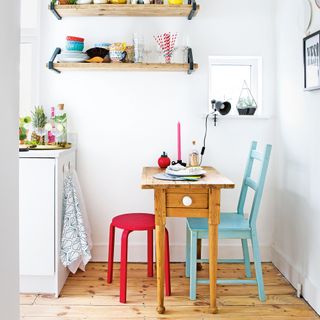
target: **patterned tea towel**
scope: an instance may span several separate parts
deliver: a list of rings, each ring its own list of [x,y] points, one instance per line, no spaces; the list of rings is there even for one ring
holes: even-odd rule
[[[91,258],[91,253],[90,251],[92,247],[91,232],[87,214],[80,187],[79,181],[75,170],[69,170],[64,179],[64,188],[63,211],[64,212],[62,233],[61,240],[61,245],[60,258],[64,266],[69,268],[72,273],[76,272],[78,268],[85,271],[85,267]]]

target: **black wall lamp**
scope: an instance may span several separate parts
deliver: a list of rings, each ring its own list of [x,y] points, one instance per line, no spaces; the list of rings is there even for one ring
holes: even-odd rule
[[[216,127],[218,114],[222,115],[223,116],[228,115],[231,110],[231,103],[227,101],[223,102],[215,100],[213,100],[211,101],[213,112],[214,127],[215,125]]]

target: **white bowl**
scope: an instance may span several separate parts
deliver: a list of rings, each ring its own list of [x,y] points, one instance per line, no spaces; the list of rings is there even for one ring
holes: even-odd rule
[[[77,4],[91,4],[92,2],[92,0],[77,0]]]

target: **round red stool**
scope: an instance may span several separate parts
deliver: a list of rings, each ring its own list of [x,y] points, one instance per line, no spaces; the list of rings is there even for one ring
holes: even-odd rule
[[[121,241],[121,250],[120,273],[120,303],[126,303],[127,279],[127,265],[128,237],[132,231],[147,231],[148,269],[148,277],[153,277],[153,231],[155,228],[155,217],[153,214],[141,213],[130,213],[128,214],[124,214],[114,217],[110,225],[109,240],[108,272],[107,279],[108,284],[112,282],[113,274],[114,246],[115,228],[123,229]],[[167,228],[165,231],[165,279],[166,295],[171,296],[170,267],[169,240]]]

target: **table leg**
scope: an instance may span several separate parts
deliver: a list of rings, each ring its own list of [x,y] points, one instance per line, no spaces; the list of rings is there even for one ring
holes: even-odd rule
[[[209,194],[209,215],[208,220],[209,230],[208,228],[209,234],[209,267],[210,289],[210,302],[209,313],[217,313],[217,306],[216,302],[217,294],[217,272],[218,250],[218,225],[220,222],[220,190],[216,189],[210,189]]]
[[[156,235],[156,257],[157,289],[157,312],[162,315],[165,311],[164,302],[164,288],[165,256],[164,257],[165,251],[164,252],[165,246],[165,234],[166,212],[166,197],[165,190],[155,190],[155,213]]]

